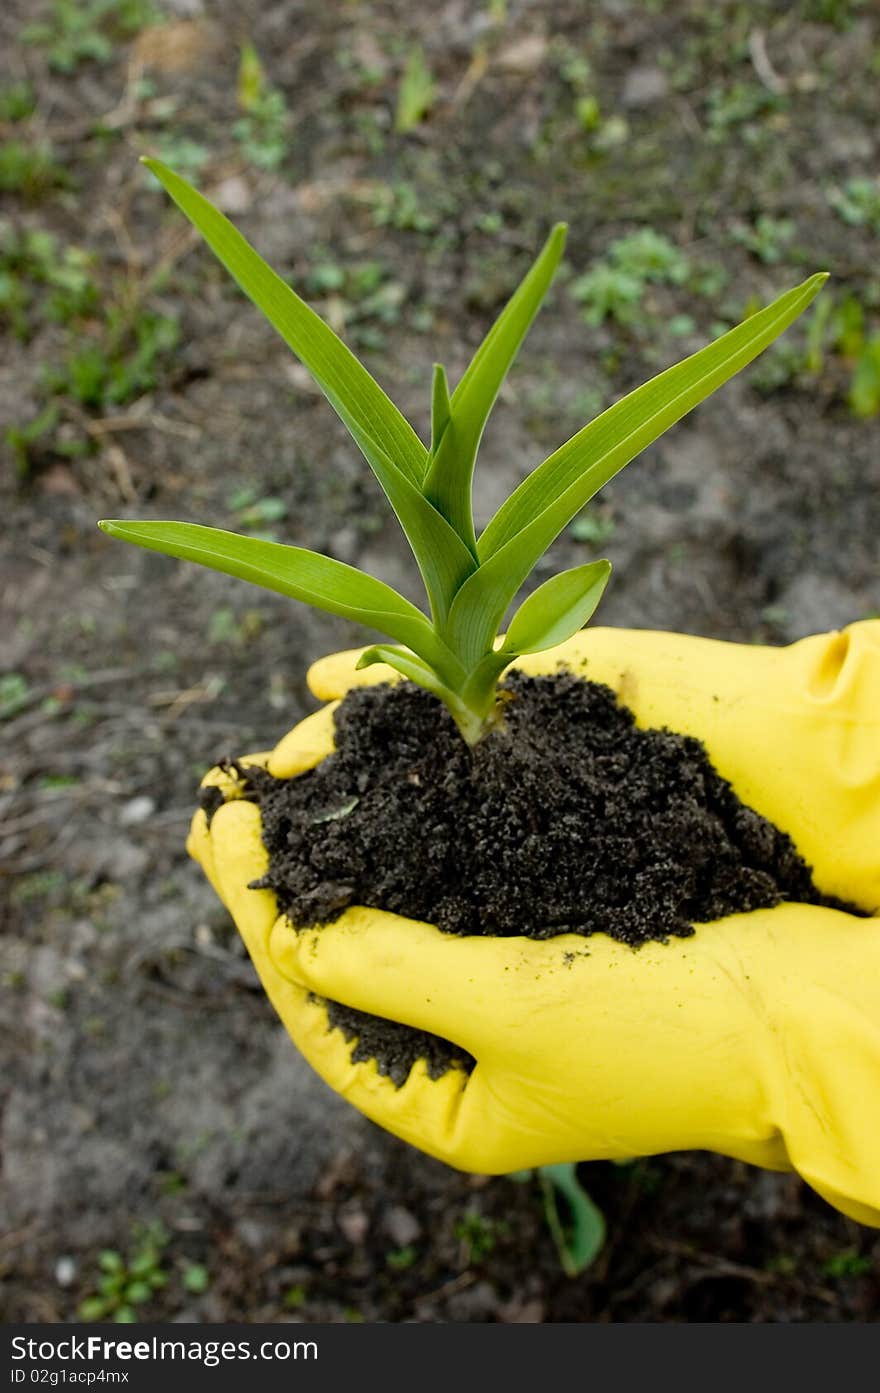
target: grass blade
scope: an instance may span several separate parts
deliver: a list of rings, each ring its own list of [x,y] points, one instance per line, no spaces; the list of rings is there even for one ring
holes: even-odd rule
[[[386,584],[346,564],[302,548],[242,536],[206,526],[175,521],[135,522],[107,519],[99,524],[104,532],[153,551],[190,561],[253,583],[378,630],[406,645],[442,673],[458,667],[421,611]]]
[[[154,158],[143,160],[176,204],[197,229],[224,266],[305,365],[369,459],[365,440],[373,439],[395,464],[412,482],[421,483],[427,463],[427,451],[413,429],[353,353],[300,297],[272,270],[226,217],[176,173]]]
[[[472,514],[471,491],[474,462],[484,428],[494,402],[519,348],[548,290],[562,255],[567,226],[560,223],[555,226],[537,259],[478,349],[451,398],[451,419],[429,464],[423,487],[425,493],[450,522],[468,546],[475,549],[476,543]]]

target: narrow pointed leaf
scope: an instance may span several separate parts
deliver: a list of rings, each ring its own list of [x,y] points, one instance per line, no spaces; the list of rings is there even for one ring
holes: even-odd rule
[[[272,270],[231,223],[210,202],[164,164],[151,158],[142,161],[153,173],[176,204],[197,229],[224,266],[305,365],[365,453],[364,436],[374,439],[399,469],[412,480],[421,483],[427,463],[427,451],[407,421],[347,346],[293,290]]]
[[[372,646],[363,653],[356,664],[357,671],[379,663],[387,664],[405,678],[444,698],[451,695],[441,682],[432,668],[412,653],[402,649],[393,648],[383,644],[377,644]]]
[[[445,621],[456,593],[477,565],[474,555],[465,545],[451,525],[422,493],[418,486],[397,469],[375,442],[370,442],[370,464],[394,511],[412,550],[424,581],[435,622],[440,625]]]
[[[104,532],[145,548],[202,565],[296,599],[386,633],[412,649],[440,671],[458,668],[421,611],[383,582],[348,565],[303,548],[236,535],[223,530],[184,522],[131,522],[124,520],[105,520],[99,524]]]
[[[591,617],[601,598],[611,572],[611,564],[606,560],[601,560],[561,572],[546,581],[524,600],[512,619],[500,652],[516,655],[540,652],[564,642],[583,627]]]
[[[617,472],[669,428],[754,359],[804,311],[828,278],[821,272],[780,297],[711,344],[655,377],[603,412],[532,472],[504,503],[478,540],[479,560],[486,561],[572,489],[571,497],[583,497],[584,504]],[[583,504],[578,504],[551,533],[551,540]],[[548,518],[535,528],[536,536],[547,531],[554,518]]]
[[[451,523],[469,546],[475,546],[471,496],[474,461],[485,425],[499,390],[530,325],[543,301],[562,256],[566,233],[566,224],[557,224],[531,269],[485,338],[451,397],[451,418],[439,446],[430,461],[424,484],[425,493]]]
[[[604,1216],[577,1179],[576,1164],[568,1162],[540,1167],[538,1171],[544,1199],[545,1216],[566,1275],[574,1277],[587,1270],[599,1255],[605,1243],[606,1227]],[[565,1223],[560,1215],[557,1196],[563,1199],[568,1209],[569,1223]]]
[[[450,417],[450,400],[447,377],[445,369],[440,363],[434,364],[432,387],[432,432],[431,455],[436,454]]]
[[[509,604],[534,565],[566,525],[617,472],[672,425],[758,355],[808,306],[828,277],[820,273],[785,294],[704,349],[671,368],[608,409],[535,470],[500,509],[477,543],[481,565],[457,593],[446,628],[447,641],[470,664],[488,649]]]

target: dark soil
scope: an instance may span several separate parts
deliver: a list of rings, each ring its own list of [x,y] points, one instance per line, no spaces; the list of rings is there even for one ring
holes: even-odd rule
[[[502,687],[504,721],[471,750],[436,697],[409,683],[353,689],[334,713],[336,752],[297,779],[277,779],[258,767],[245,768],[247,794],[259,804],[270,869],[254,886],[271,889],[296,928],[330,922],[355,903],[432,923],[448,934],[541,937],[602,932],[631,945],[692,935],[694,924],[791,901],[853,909],[821,895],[790,837],[744,804],[714,768],[701,742],[664,730],[641,730],[610,688],[564,672],[541,678],[512,673]],[[402,1085],[414,1060],[424,1056],[434,1077],[461,1060],[461,1050],[433,1036],[328,1002],[331,1023],[355,1040],[354,1059],[376,1058],[380,1069]],[[206,790],[209,814],[216,790]]]
[[[367,640],[356,626],[202,570],[122,546],[96,531],[98,516],[171,517],[267,532],[365,569],[422,603],[417,572],[368,468],[321,396],[136,162],[148,152],[189,173],[286,277],[338,326],[407,415],[427,434],[432,362],[444,361],[454,382],[556,218],[570,221],[565,267],[489,423],[477,468],[475,506],[481,524],[534,465],[605,405],[816,269],[828,268],[833,309],[822,352],[807,364],[808,320],[631,465],[555,545],[543,575],[607,554],[616,567],[598,621],[778,645],[879,612],[880,461],[876,419],[859,419],[846,399],[859,351],[852,323],[861,306],[866,341],[880,329],[877,214],[853,195],[877,174],[878,6],[853,0],[595,0],[508,0],[507,6],[406,1],[157,0],[166,22],[64,72],[44,44],[20,40],[23,27],[54,19],[54,0],[4,0],[0,23],[0,259],[11,234],[52,234],[54,265],[0,276],[0,580],[4,623],[0,671],[0,1084],[2,1167],[0,1302],[4,1319],[71,1320],[101,1281],[101,1250],[131,1254],[139,1227],[163,1223],[166,1284],[140,1312],[146,1320],[491,1321],[877,1321],[880,1308],[878,1235],[843,1218],[797,1180],[699,1153],[579,1169],[608,1223],[609,1242],[595,1267],[574,1281],[563,1276],[536,1186],[459,1175],[375,1128],[329,1090],[296,1053],[267,1002],[228,915],[183,848],[195,787],[211,763],[271,746],[313,706],[303,679],[310,660]],[[120,312],[175,319],[179,344],[156,359],[153,385],[97,404],[45,385],[81,349],[107,350]],[[649,282],[640,301],[589,324],[571,288],[618,243],[648,227],[687,259],[687,281]],[[276,171],[255,163],[236,135],[238,45],[250,38],[290,112],[287,153]],[[399,80],[411,45],[421,44],[438,89],[434,108],[411,134],[393,129]],[[58,323],[55,282],[67,252],[97,285],[99,300]],[[57,171],[9,188],[20,153],[49,147]],[[209,1288],[197,1294],[183,1280],[191,1263],[207,1268]],[[7,427],[35,438],[6,446]]]
[[[272,889],[296,927],[332,921],[349,905],[362,905],[433,923],[444,932],[466,935],[548,937],[602,932],[631,945],[693,934],[693,924],[790,901],[826,904],[790,837],[744,804],[714,769],[700,741],[666,731],[640,729],[610,688],[564,673],[542,677],[512,674],[503,686],[504,722],[471,750],[438,700],[410,683],[351,690],[335,713],[336,752],[298,779],[276,779],[261,769],[248,770],[248,792],[259,805],[270,865],[259,886]]]

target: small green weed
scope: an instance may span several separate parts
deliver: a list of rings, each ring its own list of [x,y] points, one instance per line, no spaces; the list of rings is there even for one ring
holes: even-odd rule
[[[546,1223],[555,1244],[563,1270],[570,1277],[578,1276],[592,1265],[604,1246],[606,1231],[604,1216],[578,1181],[576,1163],[560,1163],[512,1173],[508,1177],[518,1183],[528,1183],[537,1178],[540,1189]]]
[[[416,1248],[411,1244],[391,1251],[386,1254],[386,1263],[393,1271],[405,1271],[412,1267],[418,1256]]]
[[[54,436],[59,420],[59,414],[56,406],[51,403],[30,420],[21,425],[10,425],[4,432],[4,439],[12,452],[18,478],[24,480],[31,474],[41,447],[47,445]]]
[[[437,86],[420,45],[415,45],[409,50],[398,90],[395,114],[395,130],[402,135],[417,128],[429,113],[436,98]]]
[[[616,528],[615,522],[606,512],[589,506],[569,525],[569,533],[576,542],[597,546],[601,546],[614,535]]]
[[[707,132],[710,140],[716,143],[722,143],[730,138],[738,127],[746,143],[753,143],[759,133],[758,122],[785,107],[784,95],[772,91],[758,82],[747,82],[738,80],[728,85],[716,84],[709,92],[706,104]]]
[[[795,224],[789,219],[778,219],[762,213],[751,226],[741,225],[735,228],[732,233],[733,240],[739,243],[765,264],[777,264],[786,256],[787,249],[795,234]]]
[[[17,139],[0,144],[0,192],[19,194],[29,200],[35,201],[53,189],[66,186],[69,182],[65,169],[56,162],[53,149],[48,143],[41,141],[31,142]]]
[[[162,15],[149,0],[54,0],[51,16],[47,21],[28,24],[20,33],[21,41],[45,49],[49,66],[59,72],[71,74],[84,62],[108,63],[114,55],[114,40],[131,38],[149,25],[161,21]]]
[[[12,672],[0,676],[0,719],[7,719],[16,714],[26,705],[30,694],[28,682],[22,674],[16,672]]]
[[[480,1214],[475,1210],[467,1210],[455,1224],[453,1230],[454,1237],[460,1242],[463,1265],[469,1266],[480,1262],[494,1250],[498,1234],[503,1232],[505,1227],[496,1221]]]
[[[644,228],[611,244],[604,259],[594,264],[591,269],[571,283],[570,294],[583,308],[583,316],[588,324],[596,326],[610,319],[625,328],[648,320],[643,301],[648,284],[681,285],[687,280],[690,268],[686,256],[668,239],[649,228]]]
[[[287,153],[290,118],[283,93],[269,83],[257,52],[252,43],[246,43],[241,50],[237,89],[238,106],[241,113],[233,128],[235,137],[246,159],[257,168],[274,171],[280,167]]]
[[[182,1282],[184,1289],[191,1294],[203,1294],[210,1286],[210,1275],[208,1269],[203,1264],[193,1263],[187,1265],[183,1271]]]
[[[176,317],[141,308],[133,314],[118,306],[112,307],[106,320],[98,325],[98,337],[69,353],[62,365],[47,370],[45,380],[48,390],[57,396],[68,397],[83,406],[95,409],[126,404],[154,387],[158,379],[159,364],[178,344],[180,333],[179,322]]]
[[[396,230],[430,233],[435,231],[440,221],[438,212],[424,204],[415,186],[407,181],[398,180],[388,184],[378,184],[374,191],[371,204],[372,219],[377,227],[390,227]]]
[[[824,1275],[837,1279],[852,1277],[863,1276],[872,1271],[873,1265],[871,1257],[859,1254],[855,1249],[847,1249],[833,1255],[823,1262],[821,1269]]]
[[[48,321],[65,324],[96,312],[99,301],[98,287],[92,276],[93,258],[81,248],[73,246],[62,247],[51,233],[40,229],[17,232],[9,226],[0,226],[0,325],[5,324],[21,340],[28,339],[38,323]]]
[[[113,1321],[117,1323],[132,1323],[138,1319],[136,1308],[146,1305],[167,1282],[167,1275],[163,1267],[163,1252],[170,1238],[162,1225],[156,1222],[139,1231],[127,1258],[115,1250],[104,1250],[99,1257],[99,1275],[94,1293],[86,1298],[79,1307],[79,1317],[84,1321]]]
[[[0,88],[0,121],[13,122],[24,120],[32,114],[36,107],[37,102],[35,90],[30,82],[25,79],[4,84]]]
[[[828,191],[827,196],[829,204],[842,220],[851,226],[866,227],[874,233],[880,236],[880,178],[855,177],[848,180],[842,188],[833,188]]]
[[[817,304],[799,333],[795,333],[789,342],[775,345],[756,369],[752,381],[759,391],[767,393],[791,387],[807,387],[822,378],[831,385],[836,396],[844,400],[855,417],[867,420],[880,415],[880,330],[870,330],[865,307],[855,294],[847,293],[837,300],[830,298]]]

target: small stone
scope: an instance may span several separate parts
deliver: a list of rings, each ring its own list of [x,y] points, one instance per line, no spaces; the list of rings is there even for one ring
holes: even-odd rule
[[[505,71],[520,74],[532,73],[540,67],[546,56],[548,44],[544,34],[532,34],[514,40],[502,48],[497,55],[496,60],[497,66]]]
[[[74,1258],[70,1256],[62,1256],[57,1260],[54,1273],[56,1282],[62,1287],[70,1287],[77,1277],[77,1264]]]
[[[668,84],[666,76],[660,68],[651,66],[637,67],[630,70],[625,79],[621,100],[623,106],[633,108],[647,106],[661,100],[668,94]]]
[[[363,1210],[359,1209],[340,1212],[338,1216],[339,1228],[350,1243],[356,1246],[363,1243],[369,1230],[369,1217]]]
[[[124,805],[119,814],[119,824],[124,827],[135,826],[148,820],[155,810],[155,801],[147,795],[141,795],[133,798]]]
[[[383,1219],[383,1226],[388,1236],[397,1248],[404,1248],[412,1244],[421,1236],[422,1230],[420,1223],[412,1213],[403,1206],[395,1205],[388,1210]]]
[[[447,1302],[447,1313],[450,1321],[460,1322],[482,1321],[497,1314],[499,1304],[496,1290],[486,1281],[480,1281],[473,1286],[451,1295]]]
[[[230,176],[222,181],[213,191],[212,196],[216,204],[222,211],[232,214],[240,214],[248,211],[253,201],[253,193],[247,181],[242,176]]]
[[[498,1312],[498,1318],[503,1323],[543,1323],[546,1314],[544,1302],[538,1298],[528,1300],[513,1300],[499,1307]]]

